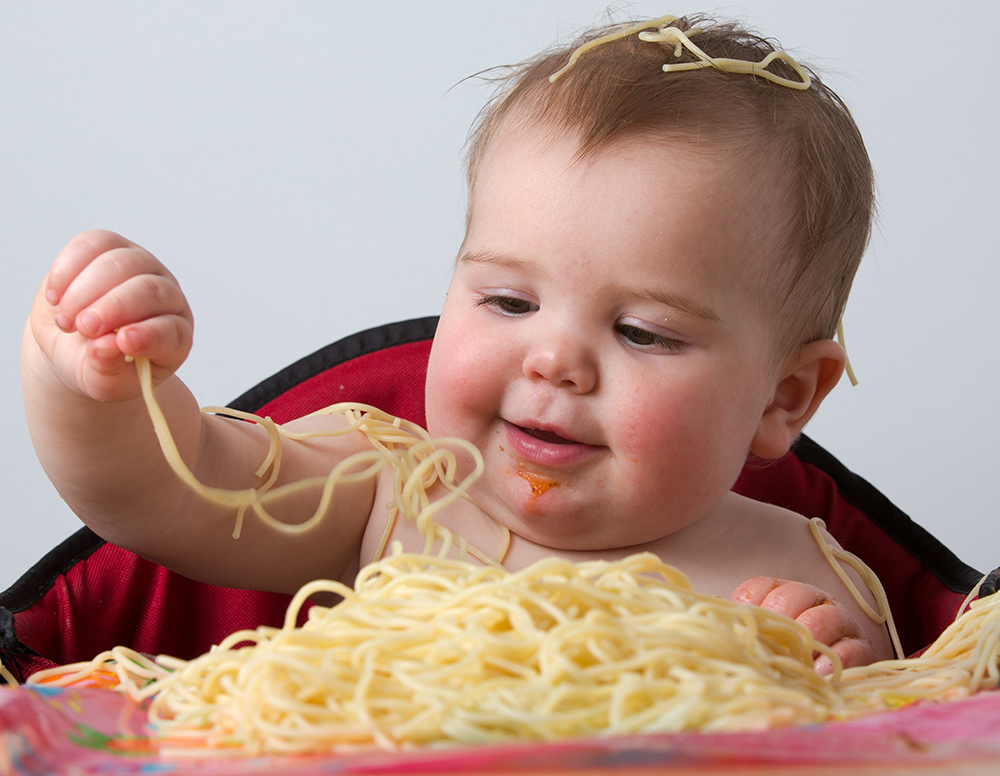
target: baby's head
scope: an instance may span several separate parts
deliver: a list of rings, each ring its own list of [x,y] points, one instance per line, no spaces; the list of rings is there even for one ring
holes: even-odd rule
[[[467,170],[471,202],[484,152],[502,127],[542,125],[579,137],[581,158],[592,157],[623,142],[683,143],[700,152],[735,157],[733,183],[750,198],[772,197],[786,215],[767,263],[757,269],[763,282],[761,299],[777,323],[775,355],[780,358],[801,343],[833,337],[869,238],[874,208],[873,174],[863,140],[845,104],[810,71],[780,54],[766,68],[782,82],[714,67],[664,72],[663,67],[699,62],[699,58],[670,33],[666,42],[649,42],[636,33],[580,50],[581,46],[633,24],[588,32],[572,44],[555,48],[513,69],[495,100],[483,111],[471,137]],[[692,16],[659,24],[659,29],[678,29],[709,58],[759,63],[777,52],[773,43],[737,25]],[[657,27],[650,24],[645,36],[656,37]]]
[[[427,425],[432,435],[466,438],[482,452],[487,472],[472,491],[480,507],[519,536],[548,547],[583,550],[641,546],[680,530],[720,508],[751,452],[768,459],[782,455],[840,376],[845,354],[831,340],[869,233],[873,180],[863,144],[845,106],[816,80],[805,90],[714,67],[664,73],[663,65],[692,61],[686,50],[628,35],[590,48],[554,83],[549,78],[567,65],[573,45],[522,66],[485,113],[472,138],[469,165],[470,198],[466,232],[432,347],[426,385]],[[765,41],[726,25],[693,35],[708,57],[758,62],[774,51]],[[778,59],[768,69],[795,82],[807,77],[797,67]]]

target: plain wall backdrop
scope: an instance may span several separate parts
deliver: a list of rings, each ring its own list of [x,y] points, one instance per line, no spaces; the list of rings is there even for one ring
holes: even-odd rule
[[[461,158],[466,132],[490,90],[467,75],[520,60],[602,17],[607,3],[588,0],[444,1],[347,3],[334,0],[140,3],[0,0],[0,386],[9,419],[2,448],[3,509],[0,515],[0,590],[79,525],[42,473],[30,445],[22,410],[18,357],[23,326],[36,288],[58,250],[76,233],[93,227],[117,230],[157,254],[178,277],[197,316],[195,348],[180,373],[204,404],[225,403],[292,361],[342,336],[380,323],[438,313],[462,234],[464,198]],[[995,391],[999,374],[992,333],[1000,328],[995,228],[1000,113],[993,73],[1000,4],[955,0],[942,20],[939,4],[926,2],[750,0],[738,6],[676,7],[640,2],[616,7],[646,17],[705,10],[745,20],[812,64],[849,104],[865,136],[877,174],[881,218],[845,316],[848,351],[861,382],[855,389],[842,382],[806,431],[967,560],[984,571],[1000,564],[993,499],[1000,455],[993,439],[1000,427]]]

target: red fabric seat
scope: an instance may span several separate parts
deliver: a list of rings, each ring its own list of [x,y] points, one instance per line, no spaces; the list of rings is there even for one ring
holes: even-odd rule
[[[118,644],[148,653],[194,658],[235,630],[282,622],[289,596],[217,587],[195,582],[106,543],[84,527],[48,554],[0,596],[0,660],[20,679],[51,665],[87,660]],[[885,586],[905,650],[910,654],[929,644],[954,617],[960,602],[981,576],[915,523],[866,481],[851,472],[813,441],[803,436],[786,458],[769,466],[747,466],[734,488],[738,493],[824,519],[833,536],[872,567]],[[424,379],[436,318],[424,318],[387,325],[347,337],[287,367],[234,401],[230,406],[270,416],[279,423],[345,399],[366,403],[424,425]]]

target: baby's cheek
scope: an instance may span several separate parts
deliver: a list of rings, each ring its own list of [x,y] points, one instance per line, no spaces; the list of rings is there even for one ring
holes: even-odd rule
[[[467,439],[470,431],[467,427],[470,422],[481,421],[486,415],[492,415],[495,409],[497,391],[491,389],[490,377],[480,363],[473,359],[450,358],[446,363],[440,363],[429,369],[426,390],[427,429],[433,436],[459,436]]]
[[[616,415],[618,447],[635,460],[641,463],[654,463],[657,459],[672,458],[676,449],[682,447],[691,450],[690,444],[697,445],[697,436],[690,427],[688,419],[677,413],[668,404],[644,403],[626,407]]]

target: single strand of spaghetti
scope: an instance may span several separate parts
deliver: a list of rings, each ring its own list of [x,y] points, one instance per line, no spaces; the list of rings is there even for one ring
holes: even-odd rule
[[[648,42],[663,44],[674,43],[688,49],[700,61],[691,63],[665,63],[662,68],[664,72],[685,71],[713,67],[721,71],[742,74],[750,74],[761,77],[783,86],[801,90],[808,89],[811,84],[810,75],[790,55],[782,51],[774,51],[758,62],[728,58],[714,58],[709,56],[699,47],[691,41],[689,36],[678,28],[661,26],[656,32],[647,31],[639,32],[639,39]],[[799,82],[772,73],[767,69],[778,58],[789,64],[799,77]],[[692,30],[690,34],[697,34],[701,30]],[[677,50],[675,57],[681,55]]]
[[[398,514],[398,507],[394,504],[390,504],[387,509],[386,522],[372,557],[368,563],[373,563],[379,560],[384,556],[386,548],[391,538],[392,533],[395,527]]]
[[[789,55],[784,52],[774,52],[760,62],[749,62],[744,60],[725,58],[712,58],[706,61],[682,63],[664,63],[663,68],[664,72],[687,71],[713,67],[721,71],[739,74],[748,74],[760,77],[785,87],[802,90],[808,89],[811,84],[811,79],[807,72]],[[766,68],[776,59],[781,59],[790,65],[801,79],[797,81],[773,74]]]
[[[426,548],[426,554],[442,558],[447,557],[452,546],[455,542],[455,534],[449,529],[431,524],[432,532],[428,533],[428,540],[429,544]],[[441,546],[435,554],[433,551],[433,536],[438,535],[442,541]],[[458,557],[463,558],[465,553],[459,552]]]
[[[831,567],[840,578],[857,603],[874,622],[886,624],[896,656],[902,658],[904,654],[888,600],[881,582],[871,569],[854,554],[832,546],[823,539],[821,532],[825,527],[825,523],[819,518],[812,518],[809,523],[810,531]],[[838,561],[843,561],[854,567],[874,596],[879,609],[878,613],[872,609]]]
[[[168,428],[166,420],[153,392],[151,374],[148,359],[139,356],[135,361],[139,376],[142,393],[163,453],[172,469],[185,484],[200,495],[222,506],[237,508],[244,504],[253,503],[257,493],[253,488],[238,490],[231,490],[206,486],[196,479],[181,457]]]
[[[263,427],[267,432],[269,439],[269,449],[264,460],[255,473],[258,478],[263,477],[269,467],[273,467],[268,481],[262,488],[269,487],[277,478],[280,465],[280,427],[269,417],[262,417],[258,415],[225,407],[211,406],[206,406],[201,408],[202,413],[234,418],[252,422]]]
[[[0,677],[8,686],[15,687],[19,684],[17,680],[4,665],[0,661]]]
[[[845,371],[852,386],[858,386],[858,380],[854,371],[849,357],[847,353],[844,331],[843,316],[838,318],[836,330],[836,338],[838,342],[845,351]]]
[[[105,666],[113,657],[112,650],[105,650],[89,661],[82,661],[37,671],[28,680],[33,684],[45,684],[53,686],[66,686],[84,679]]]
[[[609,34],[596,38],[583,44],[573,51],[566,65],[548,78],[553,83],[574,67],[580,56],[591,49],[616,40],[624,38],[651,27],[658,27],[676,21],[678,17],[667,15],[662,17],[628,26],[624,25],[618,30]]]
[[[324,519],[331,504],[336,486],[368,480],[387,463],[376,451],[356,453],[342,460],[324,477],[308,478],[273,489],[262,499],[251,504],[257,517],[268,526],[280,532],[294,534],[309,531]],[[313,488],[322,485],[321,497],[312,515],[300,523],[287,523],[276,518],[266,509],[265,504],[300,491]],[[367,462],[367,468],[357,472],[345,473],[346,470]]]
[[[334,593],[342,597],[344,601],[349,603],[357,600],[358,595],[355,589],[336,580],[316,580],[301,587],[292,598],[286,610],[283,629],[287,630],[295,627],[300,610],[309,598],[317,593],[324,592]],[[326,613],[331,610],[324,607],[315,607],[319,613]]]
[[[374,679],[375,673],[375,663],[370,657],[364,664],[355,688],[353,697],[355,706],[355,710],[360,722],[367,727],[372,738],[381,748],[388,750],[397,749],[397,744],[382,729],[373,718],[367,702],[368,691]]]
[[[870,619],[879,624],[886,622],[888,616],[887,607],[881,612],[875,611],[866,601],[856,586],[837,561],[844,560],[849,562],[857,557],[845,552],[838,553],[836,548],[825,541],[820,531],[825,528],[825,523],[819,518],[812,518],[809,522],[809,527],[814,539],[826,558],[831,567],[835,571],[858,604],[865,612]],[[854,566],[867,584],[869,583],[866,573],[867,569],[862,563],[862,567]],[[878,606],[882,609],[882,602],[876,592],[872,591],[876,596]],[[896,656],[901,656],[898,650]]]

